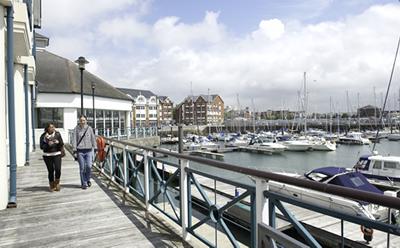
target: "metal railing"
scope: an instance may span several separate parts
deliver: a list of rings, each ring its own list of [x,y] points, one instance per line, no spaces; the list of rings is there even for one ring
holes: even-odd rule
[[[157,136],[158,132],[157,127],[139,127],[137,128],[118,128],[110,129],[112,128],[102,129],[94,129],[95,134],[109,138],[113,138],[119,140],[125,140],[143,138]],[[71,143],[73,132],[74,131],[72,129],[68,130],[68,143],[72,144]]]
[[[343,248],[346,242],[343,225],[344,221],[379,230],[387,234],[386,245],[390,246],[390,235],[400,235],[400,229],[398,225],[370,219],[307,203],[289,196],[269,191],[270,181],[279,182],[354,200],[376,204],[388,208],[389,212],[400,209],[400,199],[393,197],[332,185],[323,184],[318,182],[247,168],[214,160],[186,155],[159,149],[142,146],[123,141],[106,138],[107,143],[105,160],[101,162],[96,161],[95,166],[111,180],[120,185],[123,190],[132,194],[143,201],[148,211],[154,208],[181,227],[183,239],[187,239],[189,233],[209,247],[217,247],[222,244],[229,244],[233,247],[249,246],[254,247],[262,247],[265,238],[270,239],[270,244],[293,244],[293,247],[301,247],[300,243],[276,229],[276,218],[282,218],[291,223],[299,234],[310,247],[323,247],[319,242],[296,217],[287,206],[292,205],[339,219],[341,223],[340,242]],[[252,178],[249,184],[242,178]],[[267,224],[269,228],[261,228]],[[263,231],[259,235],[260,227]],[[165,156],[160,159],[159,155]],[[235,193],[231,194],[233,188]]]

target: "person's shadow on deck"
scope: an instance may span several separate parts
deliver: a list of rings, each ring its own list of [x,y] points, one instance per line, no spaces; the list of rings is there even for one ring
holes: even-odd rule
[[[35,186],[31,187],[28,187],[23,189],[23,191],[32,192],[41,192],[46,191],[44,192],[49,192],[49,186]],[[80,185],[76,184],[61,184],[61,187],[64,188],[80,189],[81,187]]]
[[[138,200],[134,199],[130,200],[126,200],[125,195],[121,197],[116,195],[117,188],[110,188],[110,184],[108,179],[99,179],[99,173],[94,174],[93,172],[92,177],[99,186],[110,198],[127,217],[138,229],[152,244],[155,247],[159,248],[164,248],[177,247],[175,243],[180,243],[183,247],[187,248],[191,248],[192,246],[185,242],[179,235],[172,231],[171,231],[169,226],[167,226],[155,217],[150,216],[146,213],[146,209],[138,203]],[[154,239],[155,231],[159,231],[157,233],[158,238]],[[172,241],[174,244],[168,244],[168,241]],[[168,240],[164,243],[163,239]],[[130,205],[126,204],[128,201]]]

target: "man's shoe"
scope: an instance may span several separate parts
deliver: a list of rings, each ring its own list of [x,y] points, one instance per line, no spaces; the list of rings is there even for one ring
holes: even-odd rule
[[[82,185],[81,187],[84,191],[85,189],[86,191],[87,187],[86,185]]]
[[[91,182],[89,180],[87,183],[88,188],[89,187],[91,187]]]

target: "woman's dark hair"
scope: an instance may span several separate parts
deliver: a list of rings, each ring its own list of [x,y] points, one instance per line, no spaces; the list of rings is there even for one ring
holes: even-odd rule
[[[82,114],[82,115],[79,116],[79,119],[83,118],[82,117],[86,119],[87,121],[87,117],[86,116]]]
[[[48,128],[52,125],[55,126],[53,122],[49,122],[47,123],[46,124],[44,130],[44,132],[48,132]]]

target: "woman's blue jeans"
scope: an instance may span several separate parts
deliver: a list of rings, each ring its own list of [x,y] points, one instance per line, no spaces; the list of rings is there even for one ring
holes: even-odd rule
[[[80,171],[81,186],[85,186],[87,187],[91,177],[91,168],[93,160],[93,153],[92,149],[79,149],[77,152],[77,154]]]

